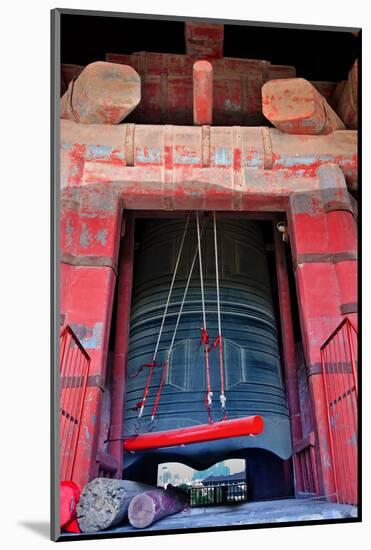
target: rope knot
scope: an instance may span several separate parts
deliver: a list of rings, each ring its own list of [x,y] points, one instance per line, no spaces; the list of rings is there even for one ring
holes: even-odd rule
[[[209,349],[211,350],[212,349],[217,347],[218,345],[221,346],[222,340],[222,336],[220,335],[218,335],[216,339],[214,341]]]
[[[207,400],[208,407],[211,407],[212,403],[213,392],[209,391],[208,391],[206,396]]]
[[[206,347],[209,343],[209,337],[207,331],[203,326],[201,329],[201,343],[205,345]]]

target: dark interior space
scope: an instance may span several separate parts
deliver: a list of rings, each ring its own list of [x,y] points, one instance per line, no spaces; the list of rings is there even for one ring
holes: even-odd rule
[[[297,76],[313,80],[337,81],[345,79],[352,64],[360,52],[360,39],[350,32],[343,32],[324,30],[273,28],[224,24],[224,56],[267,60],[275,64],[284,64],[296,66]],[[185,54],[184,23],[177,21],[142,19],[84,15],[61,15],[61,62],[84,65],[104,58],[106,53],[115,53],[128,54],[140,51],[181,54]]]

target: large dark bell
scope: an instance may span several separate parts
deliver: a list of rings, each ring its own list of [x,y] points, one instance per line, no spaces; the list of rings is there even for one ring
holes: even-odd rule
[[[250,221],[219,221],[217,227],[219,254],[220,290],[225,379],[228,419],[258,414],[263,417],[265,424],[264,433],[254,437],[244,437],[125,455],[124,459],[125,477],[142,479],[145,472],[155,471],[158,464],[168,461],[181,462],[197,469],[204,469],[219,461],[229,458],[248,458],[251,449],[264,450],[263,456],[277,455],[271,460],[288,459],[291,455],[291,440],[287,405],[281,371],[276,328],[265,248],[259,225]],[[208,417],[205,405],[206,386],[204,349],[200,344],[202,314],[199,269],[197,260],[172,354],[155,421],[151,423],[151,413],[162,372],[161,367],[155,367],[143,416],[139,421],[135,405],[141,401],[148,374],[148,367],[144,367],[135,377],[141,366],[151,362],[184,228],[184,221],[155,221],[146,224],[138,253],[135,275],[130,330],[129,356],[124,415],[125,436],[208,423]],[[159,349],[157,360],[161,363],[166,358],[197,241],[195,223],[191,222],[184,248]],[[218,336],[213,223],[209,220],[202,240],[202,251],[208,333],[212,342]],[[223,417],[220,401],[219,349],[215,348],[209,353],[213,397],[212,414],[215,422]]]

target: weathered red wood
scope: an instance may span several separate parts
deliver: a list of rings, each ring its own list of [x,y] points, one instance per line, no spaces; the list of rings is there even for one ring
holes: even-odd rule
[[[348,75],[348,78],[343,87],[337,106],[337,112],[345,124],[349,128],[356,129],[358,124],[358,60],[356,60],[353,65]]]
[[[337,82],[329,81],[310,81],[310,82],[324,98],[329,104],[334,109],[334,105],[332,103],[335,91],[338,83]]]
[[[60,80],[61,86],[61,91],[60,95],[63,95],[67,89],[70,82],[74,79],[78,77],[81,72],[85,67],[81,65],[71,64],[61,64],[61,76]]]
[[[337,113],[338,111],[338,107],[339,101],[343,92],[345,85],[347,81],[346,80],[342,80],[337,84],[332,96],[331,101],[331,105],[334,109]]]
[[[126,213],[124,219],[125,227],[125,232],[121,242],[121,249],[119,271],[120,274],[117,298],[116,331],[115,336],[115,348],[113,364],[112,389],[111,423],[109,437],[109,451],[115,458],[117,462],[117,470],[114,475],[117,479],[122,479],[123,456],[122,449],[123,417],[125,388],[125,384],[127,373],[127,360],[131,304],[132,285],[133,281],[134,247],[134,219],[130,213]]]
[[[142,81],[142,100],[130,119],[137,123],[154,124],[178,124],[185,125],[193,123],[192,80],[192,69],[195,57],[190,55],[166,54],[147,52],[138,52],[129,56],[124,54],[106,54],[106,61],[132,66],[140,76]],[[261,110],[261,88],[263,83],[272,78],[295,78],[295,68],[291,66],[275,65],[263,60],[228,58],[218,58],[200,55],[195,58],[209,60],[213,67],[213,124],[224,125],[256,124],[265,122]]]
[[[96,460],[98,449],[103,391],[105,387],[107,355],[117,264],[121,210],[118,197],[111,194],[105,196],[98,193],[90,197],[91,202],[84,196],[83,189],[75,189],[72,196],[61,203],[61,232],[60,305],[60,310],[64,317],[64,323],[70,326],[91,358],[90,368],[85,397],[85,403],[81,423],[85,427],[81,430],[77,448],[73,479],[81,488],[93,477],[97,476],[99,464]]]
[[[302,78],[295,78],[293,79],[286,79],[272,80],[264,84],[262,88],[262,96],[263,114],[274,126],[283,132],[293,134],[308,135],[329,134],[336,130],[340,130],[345,128],[343,123],[324,98],[311,83]]]
[[[182,511],[188,504],[188,498],[185,492],[172,486],[170,486],[165,489],[159,488],[141,493],[135,496],[130,502],[128,510],[128,518],[131,525],[136,528],[145,528],[163,518]]]
[[[186,54],[200,59],[209,58],[219,58],[223,57],[224,25],[220,24],[199,23],[191,22],[185,22],[185,30]]]
[[[261,416],[250,416],[250,417],[234,419],[217,422],[213,424],[201,425],[164,431],[165,432],[155,432],[144,434],[124,440],[123,446],[125,452],[139,451],[164,447],[168,447],[186,444],[209,441],[233,437],[256,435],[262,432],[264,427],[264,423]]]
[[[354,217],[353,207],[342,172],[337,166],[328,166],[319,168],[319,179],[320,187],[324,189],[323,194],[326,215],[329,249],[333,255],[340,296],[340,311],[341,315],[349,317],[357,329],[358,287],[357,280],[358,276],[357,245],[357,229]]]
[[[112,172],[121,172],[121,180],[136,181],[135,189],[129,189],[136,193],[151,182],[154,196],[159,192],[152,180],[160,178],[163,192],[175,193],[177,182],[193,181],[192,190],[194,198],[197,187],[206,181],[212,185],[221,182],[224,189],[229,179],[236,191],[248,189],[271,194],[276,190],[277,186],[257,189],[254,177],[274,177],[274,172],[281,172],[288,180],[293,176],[315,176],[319,166],[330,163],[337,163],[342,170],[351,189],[357,189],[357,133],[353,131],[338,131],[326,136],[301,136],[285,134],[275,129],[246,127],[211,127],[209,133],[203,133],[201,127],[194,127],[123,124],[119,126],[91,125],[77,124],[71,121],[61,120],[61,163],[62,187],[82,183],[108,183],[112,181]],[[243,181],[239,182],[239,177],[243,178],[247,169],[251,169],[252,179],[246,177],[246,188]],[[133,166],[141,170],[125,170],[125,166]],[[164,185],[165,177],[173,183]],[[182,192],[179,188],[179,198]]]
[[[128,66],[99,61],[88,65],[84,68],[76,79],[70,82],[67,90],[61,100],[61,117],[87,124],[118,124],[140,103],[140,77],[133,68]]]
[[[295,193],[291,196],[288,214],[290,239],[294,264],[303,345],[308,373],[311,396],[316,425],[317,438],[316,457],[318,465],[319,483],[320,492],[330,500],[334,499],[335,490],[334,479],[334,466],[331,458],[329,432],[327,422],[327,406],[323,383],[320,348],[328,336],[337,326],[341,318],[340,308],[341,299],[336,270],[333,243],[329,238],[326,214],[326,210],[335,196],[342,202],[345,194],[337,190],[336,179],[339,175],[337,166],[323,166],[320,170],[320,190],[307,194]]]
[[[212,125],[213,94],[213,69],[211,64],[207,61],[196,61],[193,66],[193,117],[194,125]]]
[[[298,387],[297,368],[297,363],[292,318],[291,302],[287,268],[285,244],[282,238],[282,233],[278,231],[277,227],[274,227],[274,240],[279,302],[281,331],[282,339],[284,367],[284,373],[286,385],[290,418],[293,448],[294,448],[302,438],[302,430]],[[295,492],[303,491],[303,484],[302,473],[298,456],[293,452],[293,464],[295,480]],[[276,218],[275,226],[280,220]]]

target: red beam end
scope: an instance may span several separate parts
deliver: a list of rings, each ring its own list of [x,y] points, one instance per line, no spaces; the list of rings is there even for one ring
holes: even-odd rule
[[[193,66],[193,111],[194,125],[212,125],[213,92],[213,69],[211,63],[207,61],[196,61]]]
[[[187,428],[176,429],[159,432],[149,433],[128,438],[124,442],[123,446],[125,452],[131,452],[196,443],[236,437],[255,435],[262,433],[264,426],[264,422],[261,416],[251,416],[249,417],[241,418],[222,421],[211,424],[200,425]]]

